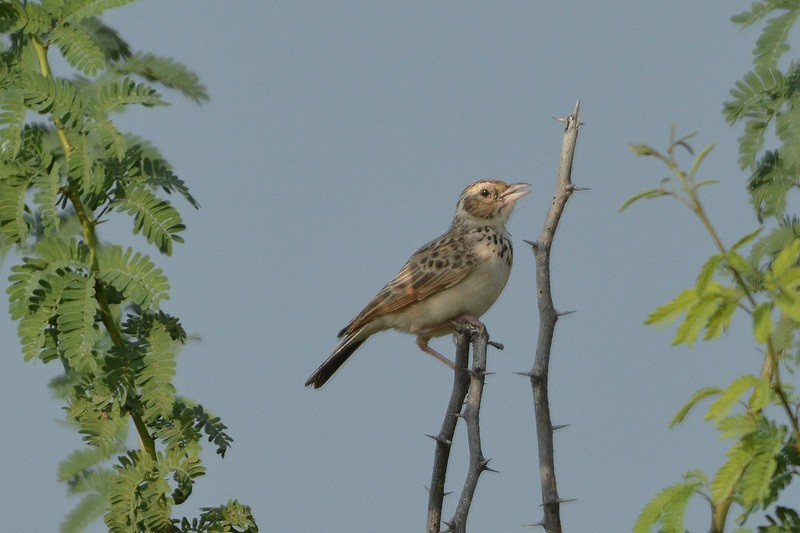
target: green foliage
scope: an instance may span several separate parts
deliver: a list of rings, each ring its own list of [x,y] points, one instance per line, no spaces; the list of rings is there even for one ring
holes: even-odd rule
[[[704,484],[702,477],[695,472],[689,472],[684,476],[686,481],[666,488],[660,492],[643,508],[633,528],[633,533],[649,533],[656,525],[660,525],[663,532],[683,532],[686,507],[692,496],[699,492]]]
[[[143,417],[146,422],[152,423],[160,418],[167,417],[171,414],[172,407],[175,402],[175,389],[171,382],[176,370],[175,356],[172,339],[164,326],[155,321],[147,339],[147,349],[142,361],[141,370],[137,373],[135,382],[140,391],[140,395],[143,408]]]
[[[800,531],[800,516],[796,510],[787,507],[777,506],[774,517],[768,515],[767,519],[770,524],[769,526],[760,526],[757,533],[780,533]]]
[[[789,49],[788,37],[800,14],[800,3],[786,0],[773,0],[753,3],[750,10],[732,19],[745,28],[764,21],[764,27],[754,49],[754,69],[742,78],[731,91],[732,100],[723,104],[723,114],[729,123],[743,122],[743,133],[739,140],[739,165],[749,173],[748,188],[760,227],[726,248],[699,199],[698,189],[707,182],[697,180],[697,173],[709,148],[695,158],[688,172],[683,170],[677,147],[689,149],[685,138],[676,138],[673,130],[665,153],[643,144],[630,147],[636,154],[656,158],[667,166],[673,176],[661,180],[660,186],[634,195],[622,208],[642,200],[668,196],[679,200],[696,215],[716,246],[716,251],[701,267],[693,285],[650,313],[645,322],[658,327],[678,322],[673,343],[692,345],[702,336],[705,341],[715,339],[730,327],[737,312],[749,315],[753,345],[764,355],[758,374],[745,373],[723,388],[712,386],[699,389],[675,415],[669,426],[679,424],[700,401],[713,398],[703,419],[714,425],[721,438],[732,441],[726,459],[709,483],[696,477],[662,490],[643,509],[633,531],[650,531],[659,524],[663,531],[684,531],[683,518],[687,502],[698,493],[710,503],[712,533],[721,533],[725,528],[729,510],[735,505],[742,510],[736,521],[741,526],[757,512],[769,512],[793,480],[800,475],[800,422],[800,399],[793,395],[794,386],[781,375],[796,376],[800,360],[796,336],[800,329],[800,224],[794,216],[786,216],[792,205],[786,197],[800,182],[800,63],[792,60],[784,71],[778,61]],[[767,525],[758,527],[759,532],[800,531],[797,509],[777,506],[766,517]],[[768,139],[776,139],[777,148],[764,149]]]
[[[83,117],[87,102],[78,92],[76,84],[72,81],[67,79],[57,79],[34,72],[29,71],[22,74],[20,83],[25,104],[30,110],[44,115],[49,115],[49,120],[55,123],[59,123],[67,128],[81,131],[84,126]]]
[[[7,179],[0,183],[0,237],[2,245],[23,243],[27,238],[30,229],[25,202],[28,185],[27,181]]]
[[[99,333],[99,328],[95,323],[95,317],[98,307],[94,294],[95,288],[95,280],[93,275],[85,276],[74,274],[66,277],[67,282],[60,294],[60,301],[55,311],[56,319],[56,332],[60,355],[70,367],[81,373],[97,371],[97,365],[96,354],[93,349]]]
[[[42,229],[42,236],[58,235],[61,224],[61,217],[57,206],[58,202],[58,197],[61,186],[61,177],[57,169],[53,168],[49,173],[41,173],[34,177],[33,186],[36,191],[33,196],[33,202],[36,206],[35,211]]]
[[[60,13],[54,10],[52,15],[59,15],[67,22],[78,22],[88,18],[98,16],[109,9],[125,5],[132,2],[134,0],[65,0],[62,2],[56,2],[55,5],[62,4]]]
[[[53,28],[50,37],[50,42],[58,46],[62,54],[72,67],[83,72],[88,75],[93,76],[101,69],[105,67],[105,56],[103,52],[93,39],[90,33],[79,26],[73,26],[69,24],[62,24]]]
[[[101,50],[107,63],[112,62],[116,62],[131,56],[132,52],[128,43],[124,41],[116,31],[105,25],[96,17],[91,16],[76,23],[90,34],[94,42]]]
[[[9,89],[0,91],[0,125],[3,129],[0,132],[0,154],[8,155],[11,158],[15,157],[20,146],[22,129],[24,127],[27,111],[21,92]],[[6,175],[5,171],[2,175]]]
[[[115,245],[103,247],[98,255],[98,261],[101,267],[100,279],[128,301],[142,308],[157,310],[161,301],[169,298],[169,287],[167,278],[163,275],[162,270],[156,267],[149,257],[129,248],[123,251],[121,246]]]
[[[671,426],[682,422],[693,407],[704,399],[714,397],[704,419],[712,422],[722,438],[736,440],[727,453],[728,457],[707,487],[712,508],[713,531],[723,531],[727,509],[734,503],[742,508],[741,523],[756,510],[765,509],[776,500],[778,494],[799,471],[786,467],[786,449],[797,451],[796,443],[800,440],[795,406],[789,404],[789,385],[781,381],[775,369],[781,360],[787,362],[783,352],[792,345],[795,331],[800,329],[800,240],[794,220],[764,236],[761,227],[744,236],[729,249],[722,244],[699,199],[697,190],[704,183],[695,177],[703,155],[697,156],[690,172],[681,171],[675,148],[681,140],[673,140],[665,155],[650,147],[636,147],[635,152],[660,159],[673,171],[677,185],[671,186],[672,180],[662,180],[661,194],[635,195],[625,206],[637,201],[662,196],[672,196],[686,205],[701,221],[719,250],[702,265],[693,286],[680,292],[674,299],[654,310],[646,319],[647,324],[662,326],[679,321],[672,344],[694,344],[704,330],[703,340],[710,340],[720,336],[730,325],[737,310],[751,315],[753,341],[762,346],[765,358],[761,376],[746,373],[724,388],[708,387],[698,390],[672,419]],[[660,493],[644,508],[635,527],[635,531],[648,531],[660,524],[665,531],[683,530],[683,513],[690,498],[699,491],[700,484],[691,482],[671,486]],[[789,425],[781,425],[765,417],[764,411],[774,405],[788,416]],[[740,251],[749,244],[752,250],[747,258]]]
[[[185,229],[178,211],[167,201],[158,197],[147,187],[132,187],[112,205],[134,216],[134,234],[142,233],[149,243],[156,245],[160,252],[170,256],[172,252],[172,242],[183,242],[182,238],[177,234]]]
[[[795,2],[774,0],[753,3],[750,11],[733,17],[734,22],[745,28],[761,20],[767,21],[754,49],[754,68],[743,77],[730,92],[732,100],[724,103],[723,114],[729,123],[744,121],[744,133],[739,139],[741,168],[752,171],[748,186],[752,201],[760,220],[766,217],[783,217],[786,207],[785,201],[787,190],[798,186],[798,174],[800,170],[800,103],[800,64],[793,60],[785,72],[780,70],[779,59],[789,50],[788,37],[800,13],[800,6]],[[771,123],[780,142],[778,149],[764,150],[765,137],[770,131]]]
[[[21,253],[20,263],[12,266],[7,291],[11,317],[17,321],[23,358],[60,362],[65,372],[50,383],[67,416],[87,445],[62,461],[58,477],[80,501],[62,524],[62,531],[79,532],[101,517],[110,531],[258,531],[249,508],[233,500],[219,507],[203,508],[196,518],[173,517],[177,507],[186,503],[197,479],[206,472],[199,455],[205,438],[223,458],[232,441],[223,423],[201,406],[178,396],[173,383],[179,346],[187,337],[179,319],[159,308],[170,296],[167,278],[146,253],[99,240],[98,229],[105,218],[124,213],[133,217],[133,234],[140,234],[162,254],[169,255],[185,229],[178,209],[164,197],[175,193],[196,208],[200,206],[159,150],[141,137],[119,131],[113,121],[113,114],[131,106],[148,107],[167,105],[155,86],[176,90],[198,103],[209,98],[196,75],[172,59],[133,51],[127,42],[99,18],[107,9],[127,4],[131,0],[0,0],[0,30],[4,35],[0,61],[0,248],[16,247]],[[48,56],[55,49],[75,72],[71,77],[54,76]],[[140,446],[130,450],[127,435],[132,426]]]
[[[216,453],[223,457],[229,448],[232,441],[225,431],[226,427],[219,418],[209,414],[201,405],[195,405],[191,407],[181,404],[176,405],[176,418],[178,415],[190,417],[198,431],[202,430],[205,434],[209,442],[216,444]]]
[[[159,455],[157,460],[139,451],[129,451],[127,455],[119,457],[119,464],[114,467],[115,471],[110,480],[109,495],[110,506],[105,516],[105,522],[111,533],[126,533],[132,531],[167,531],[172,522],[171,515],[173,503],[170,486],[165,477],[167,472],[163,471],[163,457]]]
[[[95,112],[99,112],[103,114],[121,110],[123,106],[132,105],[154,106],[167,105],[161,98],[159,94],[154,88],[142,83],[137,83],[129,78],[107,80],[96,86],[96,91],[93,95],[95,108]]]
[[[30,2],[23,3],[12,3],[13,13],[9,13],[9,17],[7,20],[7,31],[14,32],[20,31],[24,34],[31,35],[43,34],[48,32],[51,28],[51,14],[41,5]]]
[[[675,415],[670,423],[670,427],[672,427],[683,421],[690,410],[700,401],[706,398],[720,393],[720,389],[717,387],[708,387],[696,391],[687,403]]]
[[[787,40],[791,29],[800,14],[800,10],[796,4],[785,2],[774,2],[773,7],[780,9],[786,9],[786,12],[767,21],[761,35],[757,41],[754,51],[754,63],[757,68],[768,68],[777,65],[778,58],[790,49]]]
[[[65,533],[75,533],[85,530],[91,523],[104,516],[107,504],[107,496],[113,471],[106,465],[112,455],[126,452],[124,444],[127,436],[127,425],[125,419],[120,419],[121,424],[117,424],[117,432],[114,437],[115,445],[110,448],[108,455],[99,448],[95,447],[74,451],[59,464],[58,479],[68,485],[68,494],[82,496],[81,500],[76,506],[64,519],[61,525],[61,531]]]
[[[256,532],[257,528],[250,509],[248,506],[242,504],[235,500],[230,500],[225,505],[213,508],[209,507],[203,508],[203,513],[199,520],[194,520],[190,523],[187,519],[182,522],[180,531],[187,533],[196,532],[206,532],[247,533]]]
[[[178,89],[187,97],[199,103],[208,100],[208,95],[206,89],[199,81],[197,75],[187,69],[182,65],[169,58],[161,57],[151,54],[136,53],[127,58],[125,62],[117,67],[118,72],[125,74],[136,74],[151,82],[158,82],[166,87]]]

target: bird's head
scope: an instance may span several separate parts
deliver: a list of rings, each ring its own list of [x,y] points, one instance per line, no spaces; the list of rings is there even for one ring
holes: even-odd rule
[[[525,183],[508,184],[499,180],[480,180],[469,185],[460,195],[457,205],[454,223],[486,224],[503,226],[508,221],[514,206],[515,202],[530,192],[530,185]]]

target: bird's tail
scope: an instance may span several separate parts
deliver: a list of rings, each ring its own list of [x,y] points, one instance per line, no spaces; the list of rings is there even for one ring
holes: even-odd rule
[[[320,387],[326,383],[329,379],[344,363],[367,338],[359,335],[359,331],[354,334],[347,336],[327,359],[315,370],[305,383],[305,386],[313,385],[315,389]]]

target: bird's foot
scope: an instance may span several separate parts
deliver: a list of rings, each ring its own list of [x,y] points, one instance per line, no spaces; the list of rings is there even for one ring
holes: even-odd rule
[[[485,327],[483,323],[476,317],[472,315],[468,314],[464,314],[459,317],[454,321],[459,322],[465,322],[477,328],[481,328]]]
[[[463,314],[452,321],[456,328],[460,328],[466,326],[470,326],[480,331],[485,331],[485,325],[476,317],[472,315],[467,314]]]
[[[460,316],[452,321],[458,330],[459,329],[468,326],[474,327],[479,331],[486,331],[485,325],[477,318],[469,314],[465,314]],[[488,339],[487,344],[500,350],[504,350],[504,344],[489,340]]]

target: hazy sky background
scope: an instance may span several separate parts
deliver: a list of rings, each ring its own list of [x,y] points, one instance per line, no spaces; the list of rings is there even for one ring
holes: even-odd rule
[[[396,272],[413,251],[448,228],[458,195],[469,182],[488,177],[532,183],[534,193],[521,200],[508,226],[516,244],[515,266],[504,294],[484,319],[493,339],[505,343],[505,352],[491,351],[481,420],[485,454],[499,473],[482,475],[469,521],[470,532],[522,532],[542,515],[530,382],[511,373],[531,368],[537,329],[533,256],[521,239],[537,237],[553,192],[563,128],[552,117],[566,115],[581,98],[583,126],[578,143],[572,180],[592,191],[577,193],[568,204],[553,248],[553,294],[558,309],[578,311],[558,323],[551,364],[551,401],[554,423],[571,425],[555,438],[560,495],[578,500],[561,508],[565,532],[628,532],[643,504],[689,469],[702,468],[713,476],[727,449],[697,411],[675,430],[666,428],[671,417],[698,387],[726,384],[739,374],[760,369],[760,359],[741,316],[725,338],[690,349],[670,347],[673,329],[655,331],[642,324],[648,312],[691,284],[713,243],[681,204],[664,200],[640,204],[619,215],[618,208],[630,195],[656,184],[667,172],[653,160],[637,158],[625,148],[632,141],[664,146],[672,123],[683,133],[698,131],[695,147],[717,142],[700,175],[722,181],[702,197],[725,242],[732,243],[756,226],[736,162],[738,129],[725,125],[720,108],[734,82],[748,70],[758,29],[740,33],[728,19],[749,6],[750,1],[582,2],[146,2],[110,11],[105,17],[136,49],[171,56],[197,71],[213,99],[201,107],[167,91],[172,107],[134,110],[118,120],[122,128],[153,140],[203,205],[198,212],[176,198],[189,230],[171,258],[161,257],[140,237],[133,237],[126,216],[101,227],[101,237],[145,249],[170,276],[172,298],[162,308],[180,317],[187,331],[203,338],[182,349],[176,381],[178,391],[221,415],[235,441],[224,461],[206,447],[208,473],[176,515],[197,516],[197,509],[236,498],[250,505],[263,532],[410,532],[424,529],[434,443],[424,435],[438,433],[453,381],[447,369],[417,349],[413,337],[391,332],[374,337],[322,390],[304,389],[303,382],[336,344],[335,334]],[[76,433],[61,426],[62,412],[45,387],[60,366],[22,361],[15,326],[3,312],[0,328],[4,356],[0,385],[5,438],[0,510],[9,531],[53,531],[75,503],[56,480],[57,463],[81,443]],[[465,431],[460,425],[453,452],[444,517],[452,516],[467,462]],[[710,518],[700,502],[694,502],[686,527],[705,532]],[[433,341],[434,348],[452,355],[449,338]],[[16,257],[8,257],[0,273],[4,281]]]

